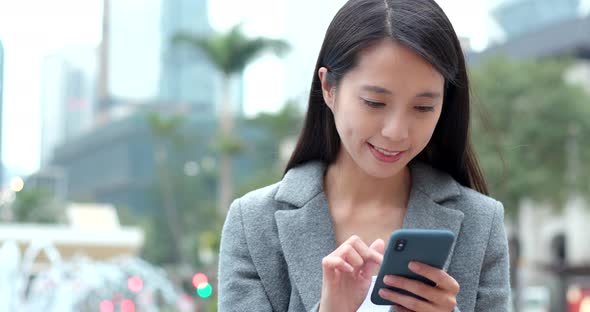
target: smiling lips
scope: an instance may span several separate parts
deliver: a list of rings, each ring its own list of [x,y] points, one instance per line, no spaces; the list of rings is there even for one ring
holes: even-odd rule
[[[384,149],[380,148],[369,143],[368,144],[372,153],[378,160],[389,163],[399,160],[404,153],[404,151],[391,151]]]

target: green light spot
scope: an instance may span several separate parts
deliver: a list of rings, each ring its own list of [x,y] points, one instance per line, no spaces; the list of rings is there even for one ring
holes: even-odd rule
[[[211,296],[212,292],[212,287],[211,285],[207,283],[207,285],[198,289],[197,290],[198,297],[199,296],[203,298],[207,298]]]

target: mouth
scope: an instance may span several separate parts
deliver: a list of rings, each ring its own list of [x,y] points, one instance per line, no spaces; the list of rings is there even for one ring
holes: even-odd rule
[[[375,146],[370,143],[367,142],[373,155],[379,160],[385,162],[394,162],[400,159],[404,153],[406,151],[394,151]]]

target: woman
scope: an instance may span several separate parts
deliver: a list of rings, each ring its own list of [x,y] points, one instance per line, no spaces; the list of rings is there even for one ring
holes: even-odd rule
[[[400,228],[449,229],[457,236],[443,270],[416,263],[410,266],[411,270],[435,282],[435,287],[399,277],[385,277],[385,283],[420,295],[425,301],[383,290],[379,294],[385,299],[399,303],[398,311],[508,311],[510,293],[507,242],[503,224],[503,206],[487,196],[487,188],[469,140],[469,84],[460,44],[450,22],[437,4],[430,0],[351,0],[337,13],[329,27],[315,69],[304,127],[282,181],[244,196],[232,203],[222,232],[219,279],[219,311],[357,311],[368,295],[373,276],[377,273],[391,232]]]

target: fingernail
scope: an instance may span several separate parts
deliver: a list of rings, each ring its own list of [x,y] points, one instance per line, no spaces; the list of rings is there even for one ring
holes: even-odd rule
[[[421,266],[418,263],[414,262],[410,262],[408,266],[412,271],[415,271],[420,270]]]
[[[397,279],[393,276],[385,276],[384,281],[384,283],[389,284],[394,284],[396,280]]]

